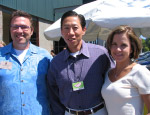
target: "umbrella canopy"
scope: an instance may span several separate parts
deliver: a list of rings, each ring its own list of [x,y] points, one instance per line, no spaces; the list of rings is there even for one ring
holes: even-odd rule
[[[83,5],[73,10],[80,14],[84,15],[84,16],[86,20],[86,26],[87,30],[86,33],[83,37],[84,40],[87,41],[93,41],[97,39],[98,38],[104,40],[106,40],[108,35],[114,27],[121,25],[128,25],[134,28],[135,33],[139,36],[142,35],[146,37],[150,37],[150,4],[149,0],[98,0],[96,1],[92,2]],[[45,36],[48,40],[52,40],[57,41],[59,40],[61,36],[60,23],[60,19],[59,19],[45,30],[44,33]]]

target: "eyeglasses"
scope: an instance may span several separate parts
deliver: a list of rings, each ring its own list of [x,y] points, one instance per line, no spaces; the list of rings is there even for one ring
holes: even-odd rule
[[[12,29],[17,30],[19,29],[19,26],[23,31],[27,31],[30,27],[31,26],[23,25],[11,25]]]

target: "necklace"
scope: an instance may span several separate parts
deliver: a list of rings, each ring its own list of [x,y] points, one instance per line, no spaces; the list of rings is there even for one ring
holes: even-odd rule
[[[123,68],[118,71],[117,72],[117,68],[114,69],[114,74],[115,80],[121,72],[128,67],[131,63],[128,63],[128,64],[122,67]]]

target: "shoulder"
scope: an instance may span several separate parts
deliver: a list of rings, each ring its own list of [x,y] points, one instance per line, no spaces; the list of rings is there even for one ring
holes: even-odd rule
[[[102,62],[110,63],[110,67],[113,68],[114,68],[115,64],[113,59],[112,58],[109,54],[107,49],[103,46],[94,44],[86,43],[87,48],[88,46],[88,51],[90,55],[91,58],[97,58]]]
[[[108,53],[107,49],[104,46],[101,46],[101,45],[91,44],[91,43],[86,43],[89,50],[89,51],[94,51],[95,53],[98,53],[98,52],[102,54],[107,54]],[[95,51],[96,51],[96,52]]]
[[[139,74],[149,73],[150,75],[150,71],[144,66],[139,64],[136,64],[134,68],[133,66],[134,70],[137,70],[135,71]]]
[[[133,72],[135,69],[135,72],[133,78],[133,82],[135,86],[139,89],[140,94],[144,94],[148,93],[148,90],[150,94],[150,71],[145,67],[139,64],[136,64],[134,68],[133,67]]]
[[[9,44],[5,46],[0,48],[0,54],[1,56],[7,54],[11,52],[12,48],[12,43],[9,43]]]
[[[147,81],[148,80],[150,84],[150,78],[149,74],[150,76],[150,71],[144,66],[139,64],[135,64],[137,65],[133,66],[132,73],[134,82],[138,83],[142,81]]]
[[[45,49],[34,45],[32,43],[29,50],[37,55],[49,58],[50,59],[52,59],[52,57],[49,52]]]
[[[96,49],[106,50],[106,48],[100,45],[90,43],[86,43],[86,44],[88,47],[89,48],[93,49],[91,48]]]
[[[65,52],[67,51],[64,50],[60,52],[53,58],[54,63],[55,61],[58,62],[63,61],[65,56]]]

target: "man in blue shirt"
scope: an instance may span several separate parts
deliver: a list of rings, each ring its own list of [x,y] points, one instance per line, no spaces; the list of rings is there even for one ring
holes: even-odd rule
[[[67,49],[58,54],[52,61],[50,67],[48,74],[48,80],[51,106],[52,108],[52,114],[55,115],[108,115],[104,106],[104,102],[101,95],[101,89],[103,84],[104,78],[104,76],[106,72],[109,68],[114,66],[114,64],[110,59],[107,50],[103,47],[99,45],[97,45],[86,43],[82,40],[82,36],[84,35],[86,31],[85,22],[85,18],[81,15],[80,15],[73,11],[68,11],[62,16],[61,21],[61,32],[64,39],[67,44]]]
[[[48,69],[49,64],[52,58],[52,56],[50,56],[49,52],[32,44],[30,41],[31,36],[33,33],[32,19],[30,15],[24,12],[20,11],[17,11],[12,14],[12,16],[10,24],[10,31],[13,42],[8,45],[0,49],[0,115],[50,115],[50,110],[48,101],[47,96],[46,79],[45,75],[46,76]]]

